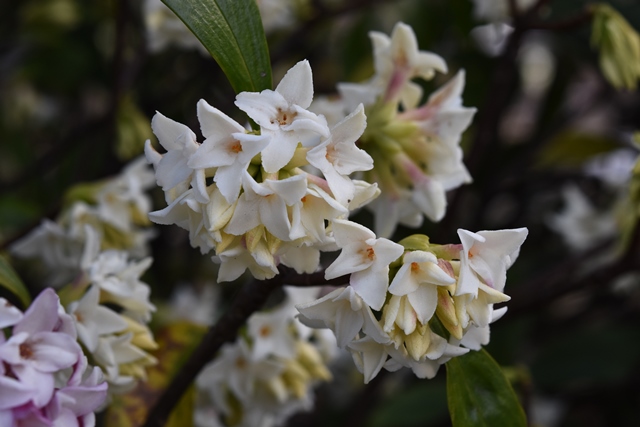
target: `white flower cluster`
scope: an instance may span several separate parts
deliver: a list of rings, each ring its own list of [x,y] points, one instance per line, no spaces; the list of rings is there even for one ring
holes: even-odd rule
[[[378,32],[369,33],[373,45],[375,74],[365,83],[342,83],[337,86],[342,99],[333,102],[325,100],[314,107],[315,111],[340,110],[342,106],[349,110],[359,103],[364,104],[369,123],[358,145],[372,156],[375,167],[363,175],[367,182],[378,182],[382,195],[369,205],[375,215],[375,231],[378,236],[390,237],[399,223],[411,227],[420,227],[424,214],[432,221],[441,221],[446,209],[446,192],[472,180],[462,161],[461,135],[469,125],[476,110],[462,106],[461,94],[465,83],[465,74],[461,70],[445,85],[430,96],[425,104],[419,105],[424,93],[420,85],[414,82],[413,78],[432,79],[436,72],[447,72],[447,66],[441,57],[432,53],[418,50],[417,40],[411,27],[399,22],[394,28],[391,37]]]
[[[76,329],[70,316],[64,311],[55,292],[49,287],[41,293],[24,313],[10,304],[4,298],[0,299],[0,425],[15,427],[42,426],[78,426],[93,427],[95,423],[94,411],[104,404],[107,394],[107,385],[99,368],[89,366],[86,358],[76,340]]]
[[[254,313],[249,319],[245,332],[240,334],[236,343],[225,345],[217,358],[202,371],[196,382],[198,389],[208,394],[227,425],[252,427],[257,426],[269,427],[279,425],[295,412],[311,409],[313,402],[311,388],[322,381],[330,381],[331,375],[326,365],[334,356],[337,349],[333,335],[306,327],[294,318],[295,311],[294,304],[317,296],[317,289],[285,288],[287,292],[286,300],[270,311]],[[208,420],[206,426],[212,422]]]
[[[148,252],[147,243],[152,236],[152,231],[143,227],[150,224],[147,217],[152,203],[145,193],[154,183],[153,173],[141,157],[126,166],[121,174],[113,178],[93,184],[79,185],[70,191],[66,198],[75,199],[70,206],[66,207],[56,221],[45,219],[40,226],[11,247],[11,252],[18,257],[27,258],[40,258],[47,270],[48,276],[47,285],[54,286],[65,284],[74,279],[81,270],[82,258],[87,239],[86,231],[88,226],[97,233],[102,249],[119,249],[127,251],[136,258],[144,257]]]
[[[136,380],[146,378],[145,367],[157,363],[146,351],[157,348],[147,325],[155,308],[149,300],[150,287],[139,278],[153,262],[149,256],[139,261],[131,260],[142,257],[147,253],[147,243],[153,233],[142,226],[150,224],[147,218],[151,202],[144,192],[154,181],[154,176],[144,159],[140,158],[127,166],[119,176],[99,183],[79,186],[72,190],[68,196],[77,200],[64,210],[57,222],[45,220],[41,226],[11,248],[17,256],[41,258],[50,271],[51,283],[70,283],[59,291],[77,331],[77,338],[93,362],[101,368],[108,383],[110,393],[120,393],[134,387]]]
[[[148,257],[140,261],[130,261],[127,252],[114,250],[100,251],[98,238],[93,230],[89,228],[85,231],[88,239],[82,265],[85,274],[62,292],[72,293],[79,298],[69,298],[68,311],[75,321],[79,340],[96,365],[101,367],[108,382],[110,393],[122,393],[132,388],[138,379],[146,379],[146,367],[155,364],[157,360],[146,352],[157,349],[157,345],[147,324],[151,319],[151,313],[156,307],[149,301],[150,287],[140,280],[140,276],[151,266],[152,258]]]
[[[503,292],[506,280],[506,271],[514,262],[527,235],[527,229],[472,232],[460,229],[458,233],[462,243],[455,245],[433,245],[424,234],[411,236],[396,244],[385,239],[376,239],[371,231],[355,223],[344,221],[333,226],[342,227],[341,234],[348,237],[338,243],[342,248],[341,254],[326,271],[326,279],[350,273],[350,286],[338,289],[311,303],[297,305],[301,321],[311,327],[328,328],[335,333],[339,346],[350,350],[357,366],[364,375],[365,383],[371,381],[383,367],[391,372],[407,366],[420,378],[433,378],[441,364],[472,349],[476,350],[489,342],[489,324],[502,316],[506,309],[493,310],[493,305],[511,299]]]
[[[248,269],[258,279],[271,278],[278,273],[277,266],[281,264],[294,268],[298,273],[309,273],[318,269],[321,250],[333,250],[334,244],[330,223],[334,220],[347,217],[349,211],[366,203],[378,194],[377,186],[348,178],[351,173],[371,169],[374,163],[368,154],[355,145],[367,125],[363,107],[359,106],[348,116],[330,129],[324,117],[307,110],[313,98],[311,67],[307,61],[301,61],[289,70],[275,90],[265,90],[259,93],[241,92],[235,102],[259,127],[259,131],[248,130],[203,100],[198,103],[198,117],[205,140],[200,144],[189,128],[158,113],[152,119],[152,128],[166,152],[161,154],[147,141],[144,153],[155,168],[157,184],[164,190],[167,208],[150,213],[150,220],[160,224],[175,224],[189,231],[191,244],[205,253],[215,249],[215,260],[221,263],[217,281],[233,281]],[[322,176],[313,175],[304,170],[311,165],[321,172]]]

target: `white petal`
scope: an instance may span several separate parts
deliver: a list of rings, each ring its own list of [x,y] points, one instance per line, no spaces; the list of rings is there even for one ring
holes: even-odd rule
[[[152,119],[151,125],[154,133],[157,137],[161,145],[168,151],[177,150],[181,150],[185,144],[181,142],[181,138],[187,137],[187,139],[196,140],[195,134],[186,126],[168,118],[158,112],[157,112]]]
[[[375,310],[380,310],[384,303],[389,282],[388,275],[388,266],[386,269],[376,270],[367,269],[363,271],[359,271],[351,274],[350,284],[367,305],[368,305]]]
[[[289,69],[276,88],[276,91],[280,93],[290,104],[294,104],[306,109],[310,105],[313,98],[313,88],[312,71],[309,63],[306,59],[299,62],[290,69]]]
[[[422,285],[414,292],[407,295],[408,299],[416,313],[418,319],[422,324],[426,325],[433,316],[435,312],[438,301],[437,288],[433,285]]]
[[[205,100],[201,99],[197,105],[197,112],[203,136],[207,139],[211,138],[216,139],[220,139],[229,134],[239,132],[244,133],[244,128],[239,124],[224,113],[208,104]]]

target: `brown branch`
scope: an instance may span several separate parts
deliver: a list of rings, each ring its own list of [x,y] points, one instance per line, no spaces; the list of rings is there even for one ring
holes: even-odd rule
[[[287,268],[280,268],[280,274],[271,279],[262,281],[254,280],[243,286],[226,312],[208,331],[197,348],[193,352],[185,364],[148,414],[144,427],[158,427],[165,424],[173,409],[184,393],[188,389],[204,366],[211,361],[224,344],[235,340],[239,329],[243,326],[251,315],[262,307],[273,290],[283,285],[304,286],[314,286],[328,284],[338,285],[348,282],[348,278],[343,276],[329,281],[324,279],[324,272],[300,275]]]

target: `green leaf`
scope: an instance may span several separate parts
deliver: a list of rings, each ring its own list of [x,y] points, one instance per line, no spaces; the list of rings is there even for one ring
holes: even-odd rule
[[[268,48],[258,8],[255,0],[162,0],[166,5],[181,19],[203,44],[219,65],[229,80],[236,93],[244,91],[256,92],[271,88],[272,84],[271,69]]]
[[[447,362],[447,398],[453,427],[472,427],[476,426],[489,427],[526,427],[527,423],[525,414],[512,387],[504,375],[500,367],[485,350],[470,352],[463,356],[454,358]]]
[[[28,307],[31,301],[29,293],[26,287],[4,256],[0,255],[0,285],[18,297],[24,308]]]
[[[444,382],[433,380],[427,382],[419,381],[415,386],[397,391],[375,408],[369,417],[366,425],[372,427],[406,427],[432,425],[445,420],[447,416],[446,401],[444,386]]]
[[[537,163],[537,167],[553,167],[557,166],[566,167],[576,167],[581,166],[584,162],[597,155],[609,152],[620,147],[618,142],[608,137],[572,130],[560,132],[552,139],[548,142],[538,156]]]

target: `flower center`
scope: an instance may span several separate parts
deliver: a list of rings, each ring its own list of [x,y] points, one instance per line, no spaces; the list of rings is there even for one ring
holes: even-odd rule
[[[268,337],[270,334],[271,336],[271,329],[269,326],[265,325],[260,329],[259,334],[262,337]]]
[[[238,153],[242,152],[242,146],[240,142],[236,140],[229,146],[229,151],[237,154]]]
[[[331,146],[328,146],[326,150],[326,158],[331,164],[335,163],[336,155],[337,154],[336,151],[335,147]]]
[[[19,347],[19,353],[21,358],[24,359],[30,359],[33,357],[34,353],[32,348],[30,344],[26,343],[22,343]]]
[[[375,251],[372,246],[368,246],[367,248],[360,251],[360,253],[363,257],[366,260],[373,261],[375,258]]]
[[[235,364],[238,369],[242,369],[246,368],[247,364],[247,361],[242,357],[238,357],[235,362]]]
[[[412,262],[411,265],[411,269],[412,273],[419,271],[420,267],[418,263],[416,262]]]
[[[280,107],[277,110],[278,113],[275,119],[271,121],[272,124],[276,122],[277,121],[278,122],[280,126],[288,125],[289,124],[293,121],[297,114],[296,112],[287,111],[283,111]]]

